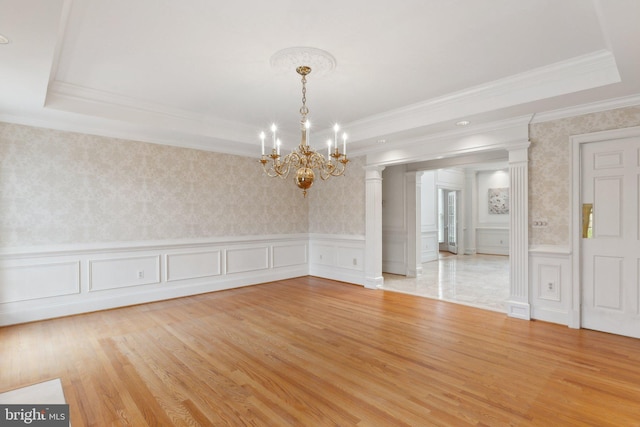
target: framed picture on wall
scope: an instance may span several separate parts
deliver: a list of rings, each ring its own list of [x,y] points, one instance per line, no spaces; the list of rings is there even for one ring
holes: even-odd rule
[[[490,188],[488,191],[488,202],[489,214],[509,214],[509,188]]]

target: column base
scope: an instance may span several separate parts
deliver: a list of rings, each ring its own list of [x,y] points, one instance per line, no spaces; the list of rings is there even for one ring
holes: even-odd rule
[[[515,301],[509,300],[507,303],[507,315],[510,317],[516,318],[524,320],[531,320],[531,311],[529,303],[524,303],[519,301]]]
[[[383,287],[384,279],[381,275],[380,277],[366,277],[364,287],[368,289],[380,289]]]

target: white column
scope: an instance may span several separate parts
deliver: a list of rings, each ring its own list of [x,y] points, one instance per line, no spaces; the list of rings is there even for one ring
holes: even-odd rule
[[[464,253],[466,255],[472,255],[476,253],[476,235],[478,203],[477,194],[477,171],[471,170],[472,171],[467,170],[465,173],[465,189],[466,193],[465,200],[467,204],[465,208],[466,217],[465,218],[465,242]]]
[[[365,287],[372,289],[381,288],[383,284],[382,267],[382,172],[385,166],[367,166],[365,170],[366,200],[365,253]]]
[[[421,198],[422,196],[421,191],[422,181],[421,183],[422,172],[416,172],[414,171],[405,173],[406,185],[406,199],[407,247],[407,254],[406,277],[416,277],[422,274],[421,251],[421,216]]]
[[[509,148],[510,196],[510,246],[509,250],[510,262],[510,296],[507,302],[507,312],[509,316],[529,320],[531,315],[529,296],[528,263],[528,151],[529,141]]]

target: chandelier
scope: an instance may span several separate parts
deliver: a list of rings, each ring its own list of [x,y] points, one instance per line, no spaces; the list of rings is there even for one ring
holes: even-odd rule
[[[272,141],[271,154],[265,154],[265,133],[261,132],[260,137],[261,141],[262,155],[259,161],[267,176],[286,179],[291,172],[295,170],[295,184],[304,191],[302,196],[306,197],[307,191],[313,184],[317,173],[323,181],[330,177],[343,175],[349,161],[346,155],[346,145],[347,135],[343,132],[342,139],[342,152],[339,151],[338,142],[338,133],[340,129],[338,123],[333,127],[334,133],[334,138],[327,141],[327,158],[310,147],[309,143],[310,137],[310,123],[307,118],[309,111],[306,105],[306,76],[312,71],[310,66],[300,66],[295,69],[302,78],[302,105],[299,111],[301,116],[300,123],[301,141],[298,147],[281,159],[280,150],[281,141],[277,137],[277,128],[275,124],[271,125]]]

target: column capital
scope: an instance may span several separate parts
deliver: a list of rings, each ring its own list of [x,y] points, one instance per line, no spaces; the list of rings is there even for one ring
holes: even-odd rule
[[[364,167],[365,171],[365,180],[380,179],[382,179],[382,173],[385,168],[385,166],[366,166]]]
[[[513,163],[528,162],[528,149],[530,145],[530,141],[522,141],[516,142],[509,144],[505,147],[508,151],[509,163]]]

